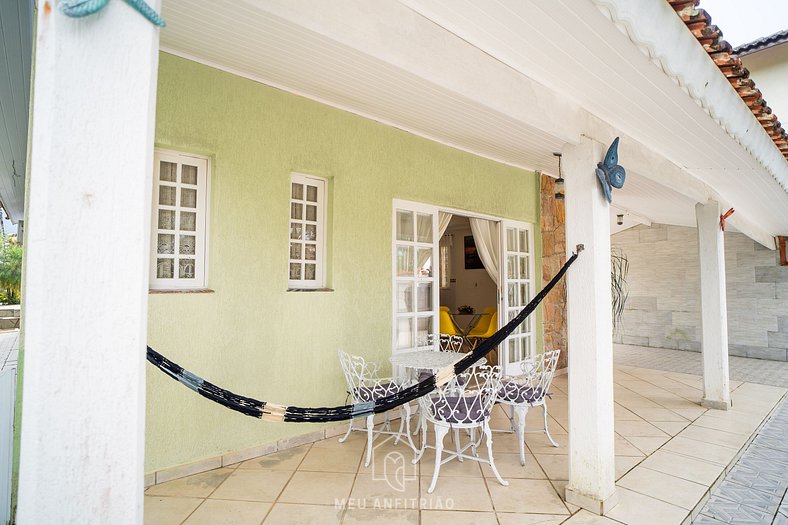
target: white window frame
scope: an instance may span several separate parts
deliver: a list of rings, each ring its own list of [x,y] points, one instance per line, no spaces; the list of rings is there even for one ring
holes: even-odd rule
[[[288,187],[288,221],[287,266],[288,290],[318,290],[326,288],[327,274],[326,269],[327,265],[326,248],[328,197],[328,179],[308,174],[293,172],[290,175],[290,183]],[[305,206],[312,204],[306,201],[306,192],[301,199],[294,199],[292,192],[292,183],[315,185],[318,189],[317,202],[313,203],[317,206],[316,219],[316,256],[314,262],[316,266],[315,280],[305,280],[305,265],[314,261],[305,258],[306,246],[304,235],[306,224],[314,221],[306,221],[306,208],[302,208],[302,219],[292,219],[292,205],[299,202]],[[290,279],[290,264],[301,264],[301,279]],[[301,244],[301,257],[297,259],[291,259],[291,242],[297,242]],[[291,237],[292,233],[291,226],[295,221],[302,225],[302,238],[296,239]]]
[[[151,234],[150,281],[149,286],[151,290],[202,290],[207,288],[208,234],[208,205],[210,197],[210,161],[208,157],[157,148],[154,152]],[[193,233],[195,237],[195,275],[193,279],[179,277],[180,223],[181,211],[192,211],[196,213],[195,229]],[[158,248],[158,236],[160,234],[174,233],[176,240],[173,261],[174,266],[172,278],[157,278]],[[159,189],[161,185],[161,161],[176,163],[176,206],[164,206],[159,204]],[[163,230],[158,228],[159,209],[175,211],[175,230]],[[197,190],[196,208],[182,207],[180,203],[182,185],[187,188]],[[182,165],[197,166],[197,185],[188,185],[181,182]]]

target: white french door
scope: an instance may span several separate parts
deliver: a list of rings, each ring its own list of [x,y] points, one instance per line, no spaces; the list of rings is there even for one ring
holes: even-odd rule
[[[501,225],[501,279],[499,315],[500,328],[513,319],[532,298],[534,293],[533,226],[527,223],[508,220],[502,220]],[[535,322],[532,314],[499,346],[499,361],[504,375],[512,375],[521,373],[521,362],[534,356],[536,339],[534,330]]]
[[[394,200],[393,215],[393,334],[392,348],[395,353],[428,347],[427,336],[438,332],[439,285],[438,280],[438,237],[437,208],[428,205]]]

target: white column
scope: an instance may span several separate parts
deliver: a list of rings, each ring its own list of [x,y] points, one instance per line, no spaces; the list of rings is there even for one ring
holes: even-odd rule
[[[724,235],[720,227],[720,204],[714,200],[703,204],[697,203],[695,207],[697,224],[701,296],[701,321],[704,394],[701,402],[703,406],[716,409],[727,410],[730,404],[726,288],[724,248]]]
[[[565,180],[566,226],[566,244],[568,253],[576,249],[576,244],[584,244],[584,250],[567,274],[569,426],[569,481],[566,488],[567,501],[598,514],[604,514],[617,503],[615,478],[613,377],[609,206],[604,197],[594,170],[604,155],[604,147],[584,137],[579,144],[564,148],[562,162]]]
[[[22,434],[17,522],[21,525],[53,523],[142,524],[145,402],[145,356],[153,135],[158,56],[158,29],[124,2],[112,1],[101,13],[82,19],[70,19],[58,11],[56,1],[38,2],[31,161],[26,228],[26,272]],[[160,2],[148,1],[157,10]]]

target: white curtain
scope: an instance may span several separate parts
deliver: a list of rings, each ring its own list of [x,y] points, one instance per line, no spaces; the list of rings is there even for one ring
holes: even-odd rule
[[[438,219],[439,233],[438,238],[442,238],[445,232],[449,225],[452,218],[452,213],[439,212]]]
[[[500,239],[498,222],[481,219],[470,218],[469,221],[479,257],[492,280],[498,285],[499,283],[499,264],[500,266],[499,253]]]
[[[451,234],[443,238],[452,218],[452,214],[443,212],[439,212],[438,218],[439,238],[440,284],[440,289],[449,289],[452,275],[451,260],[451,249],[453,242],[453,237]]]

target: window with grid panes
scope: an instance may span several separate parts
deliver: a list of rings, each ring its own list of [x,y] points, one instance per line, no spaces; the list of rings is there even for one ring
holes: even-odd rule
[[[157,150],[155,154],[152,226],[152,253],[150,285],[151,289],[204,289],[206,285],[206,261],[208,174],[208,159],[171,151]]]
[[[292,289],[316,289],[325,287],[325,215],[327,195],[327,181],[321,178],[299,174],[291,174],[289,245],[288,286]]]

